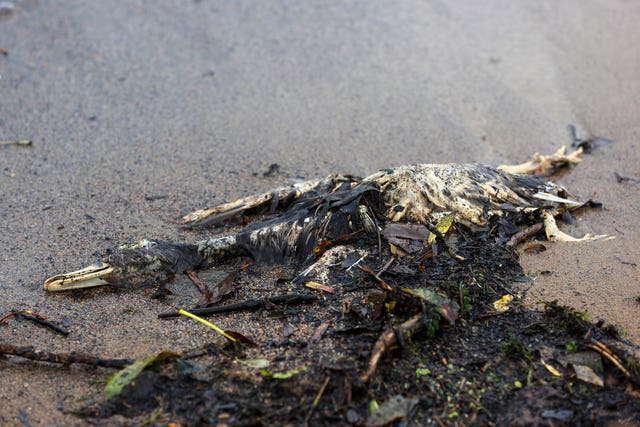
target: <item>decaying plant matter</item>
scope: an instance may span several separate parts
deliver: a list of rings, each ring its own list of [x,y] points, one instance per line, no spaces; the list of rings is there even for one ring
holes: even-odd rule
[[[48,279],[44,287],[51,292],[105,284],[165,283],[184,271],[204,292],[203,307],[188,310],[192,315],[225,316],[223,324],[240,329],[222,330],[235,338],[224,344],[203,338],[195,350],[170,349],[173,358],[165,360],[166,351],[144,356],[113,377],[136,378],[128,385],[120,383],[116,394],[104,389],[109,399],[73,405],[72,412],[107,423],[112,415],[143,424],[159,414],[182,425],[245,424],[382,425],[401,418],[416,424],[509,425],[517,423],[546,424],[549,419],[581,424],[589,420],[601,424],[622,414],[635,419],[639,402],[630,398],[611,415],[608,408],[637,384],[637,363],[618,348],[605,327],[587,323],[583,314],[551,303],[542,311],[523,306],[516,282],[526,281],[514,247],[544,230],[549,240],[590,240],[601,236],[574,239],[558,230],[554,216],[582,206],[562,188],[535,175],[515,174],[476,164],[406,166],[384,170],[363,179],[333,174],[323,180],[304,182],[190,214],[183,219],[185,227],[202,228],[238,217],[251,225],[237,233],[189,244],[147,241],[107,252],[98,265]],[[580,152],[567,155],[559,152],[550,157],[538,156],[517,170],[548,173],[578,161]],[[51,362],[76,363],[90,359],[9,346],[0,352]],[[230,272],[211,289],[193,272],[214,267]],[[158,314],[163,320],[185,314],[182,310]],[[154,399],[136,400],[135,395],[151,391]],[[235,257],[253,258],[248,262],[239,267]],[[156,362],[154,370],[143,368]]]

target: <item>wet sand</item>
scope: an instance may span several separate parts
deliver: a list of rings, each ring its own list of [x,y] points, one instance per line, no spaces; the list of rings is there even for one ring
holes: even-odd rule
[[[571,142],[567,124],[575,124],[581,137],[603,136],[616,142],[595,152],[559,181],[582,201],[594,196],[605,208],[586,212],[564,230],[572,234],[609,234],[613,241],[576,244],[547,244],[545,253],[522,256],[523,265],[534,281],[528,288],[529,300],[559,300],[621,327],[627,340],[640,346],[639,310],[639,220],[640,57],[638,52],[640,5],[622,1],[539,2],[535,4],[489,1],[481,7],[470,1],[451,6],[439,2],[361,3],[235,2],[64,2],[16,0],[14,10],[0,14],[0,68],[0,140],[32,139],[32,147],[0,146],[0,283],[2,316],[13,309],[32,309],[68,324],[71,334],[66,339],[28,323],[11,321],[0,329],[0,340],[55,351],[91,351],[106,357],[137,357],[168,348],[178,350],[201,345],[204,335],[187,323],[156,320],[156,313],[173,309],[172,303],[194,299],[191,288],[175,283],[176,299],[162,302],[150,299],[150,290],[101,289],[75,294],[44,295],[41,284],[46,277],[93,263],[96,251],[146,238],[194,242],[207,233],[181,231],[175,220],[189,211],[300,179],[318,178],[334,171],[363,175],[381,168],[406,163],[475,161],[494,165],[523,162],[535,151],[546,153]],[[81,421],[63,411],[66,403],[86,395],[96,396],[108,371],[44,365],[11,358],[0,361],[0,424],[7,425],[82,425]],[[272,162],[280,165],[280,173],[270,178],[262,176]],[[614,172],[637,181],[617,182]]]

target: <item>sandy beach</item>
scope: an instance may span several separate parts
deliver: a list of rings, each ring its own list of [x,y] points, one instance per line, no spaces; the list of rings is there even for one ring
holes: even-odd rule
[[[72,333],[65,339],[24,321],[0,326],[0,341],[55,351],[90,351],[106,357],[140,357],[167,348],[190,348],[201,344],[202,335],[183,322],[163,322],[155,316],[173,306],[150,298],[150,291],[106,288],[67,294],[44,294],[44,278],[88,265],[105,249],[147,238],[188,242],[206,237],[207,231],[182,231],[176,220],[190,211],[299,180],[322,177],[333,172],[366,175],[384,167],[412,163],[477,162],[493,165],[525,162],[534,152],[549,153],[572,142],[569,125],[575,125],[579,138],[603,137],[615,142],[584,156],[584,161],[557,181],[580,200],[598,199],[604,208],[586,211],[561,228],[572,235],[607,234],[615,239],[582,243],[545,243],[546,252],[520,255],[525,270],[534,281],[523,286],[530,302],[557,300],[617,326],[636,351],[639,345],[640,179],[640,49],[640,4],[623,1],[512,2],[508,1],[416,2],[272,2],[164,1],[150,2],[13,0],[0,11],[0,140],[32,140],[32,146],[0,145],[0,317],[14,309],[31,309],[63,322]],[[65,404],[77,397],[100,394],[104,372],[72,367],[55,367],[13,358],[0,359],[0,425],[84,425],[85,421],[65,412]],[[264,174],[274,162],[280,170],[271,177]],[[180,296],[186,299],[196,296],[191,289]]]

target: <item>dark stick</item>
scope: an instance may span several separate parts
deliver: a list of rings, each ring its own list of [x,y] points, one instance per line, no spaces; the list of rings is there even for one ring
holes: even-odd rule
[[[525,228],[513,235],[507,243],[506,246],[512,247],[516,246],[526,239],[534,235],[540,231],[543,227],[543,223],[536,223],[532,225]]]
[[[27,146],[31,146],[33,142],[30,140],[10,140],[6,141],[0,141],[0,145],[10,145]]]
[[[69,331],[54,323],[44,318],[33,315],[25,314],[21,314],[21,317],[26,320],[29,320],[33,322],[43,326],[51,330],[64,336],[69,336]]]
[[[20,320],[21,319],[28,320],[45,327],[65,336],[69,335],[68,331],[60,326],[54,323],[45,317],[31,310],[23,310],[15,311],[1,318],[0,319],[0,324],[4,324],[8,319],[13,317]]]
[[[68,364],[79,363],[94,366],[98,366],[116,368],[123,368],[133,363],[133,360],[127,359],[102,359],[92,354],[71,352],[72,353],[58,353],[36,350],[31,346],[25,346],[21,347],[6,343],[0,342],[0,354],[8,354],[26,358],[31,360],[62,364]]]
[[[366,266],[358,266],[360,270],[361,270],[368,274],[378,282],[382,289],[389,291],[393,291],[394,287],[388,284],[382,279],[369,267],[365,265]]]
[[[197,288],[201,294],[202,298],[201,302],[198,306],[205,306],[213,302],[213,293],[197,274],[196,272],[191,270],[187,270],[186,273],[192,282]]]
[[[204,316],[237,311],[244,310],[251,310],[265,306],[265,299],[252,299],[236,303],[216,307],[198,308],[189,309],[188,311],[196,315]],[[305,303],[319,300],[317,296],[309,294],[287,294],[270,297],[267,300],[272,303]],[[158,318],[169,318],[178,317],[181,315],[176,311],[174,312],[166,312],[158,314]]]

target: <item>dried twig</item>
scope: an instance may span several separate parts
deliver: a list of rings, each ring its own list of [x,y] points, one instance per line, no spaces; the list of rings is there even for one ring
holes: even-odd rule
[[[201,302],[199,306],[205,307],[213,302],[213,293],[197,274],[196,272],[191,270],[187,270],[186,273],[189,278],[199,291],[201,294],[202,298]]]
[[[9,318],[14,317],[18,319],[23,319],[28,320],[52,330],[53,331],[62,335],[66,336],[70,335],[68,331],[60,326],[54,323],[45,317],[31,310],[26,309],[24,310],[15,311],[5,316],[0,319],[0,324],[5,323]]]
[[[394,287],[388,284],[382,279],[369,267],[365,265],[366,266],[358,266],[361,270],[365,272],[374,278],[380,285],[383,289],[389,291],[393,291]]]
[[[620,183],[628,182],[633,183],[635,184],[640,183],[640,180],[618,174],[617,172],[614,172],[614,176],[615,176],[617,182]]]
[[[327,376],[324,381],[317,394],[314,400],[310,409],[305,418],[305,424],[308,425],[308,423],[311,417],[313,412],[318,405],[321,398],[325,391],[328,384],[330,380],[330,376]]]
[[[346,269],[345,271],[348,272],[353,268],[359,265],[359,264],[369,255],[365,254],[347,268]]]
[[[235,303],[216,307],[198,308],[187,310],[193,314],[203,316],[244,310],[251,310],[265,306],[266,302],[265,299],[253,299]],[[317,295],[305,294],[287,294],[285,295],[281,295],[269,297],[268,301],[272,303],[284,303],[288,304],[313,302],[318,300]],[[179,312],[174,312],[159,313],[158,318],[170,318],[180,316]]]
[[[391,265],[395,260],[395,257],[392,256],[386,264],[385,262],[385,264],[377,274],[378,277],[386,271]]]
[[[593,350],[597,352],[612,362],[626,377],[630,377],[631,375],[627,369],[623,366],[618,356],[614,353],[605,345],[599,341],[595,339],[591,339],[590,343],[586,344],[586,347]]]
[[[6,343],[0,342],[0,354],[6,354],[18,356],[32,360],[46,362],[62,364],[72,364],[76,363],[85,364],[93,366],[97,366],[117,368],[122,368],[131,364],[134,360],[126,359],[102,359],[95,355],[87,353],[78,353],[74,352],[68,353],[57,353],[46,351],[36,350],[31,346],[25,346],[21,347]]]
[[[64,336],[69,336],[69,331],[41,316],[37,315],[26,314],[22,314],[21,317],[28,320],[45,327],[51,330]]]
[[[510,239],[505,245],[509,247],[514,247],[537,233],[544,228],[544,223],[536,223],[524,228],[520,231],[513,235]]]
[[[0,145],[10,145],[27,146],[31,146],[34,142],[30,140],[6,140],[4,141],[0,141]]]
[[[329,327],[331,323],[331,320],[326,320],[321,324],[317,327],[310,341],[310,343],[312,346],[317,344],[321,339],[324,334]]]
[[[386,330],[379,337],[374,346],[367,371],[361,376],[362,382],[367,382],[376,369],[381,358],[387,350],[399,343],[398,333],[405,334],[410,337],[414,335],[422,328],[422,313],[419,314],[415,315],[403,323],[395,331],[392,327]]]

